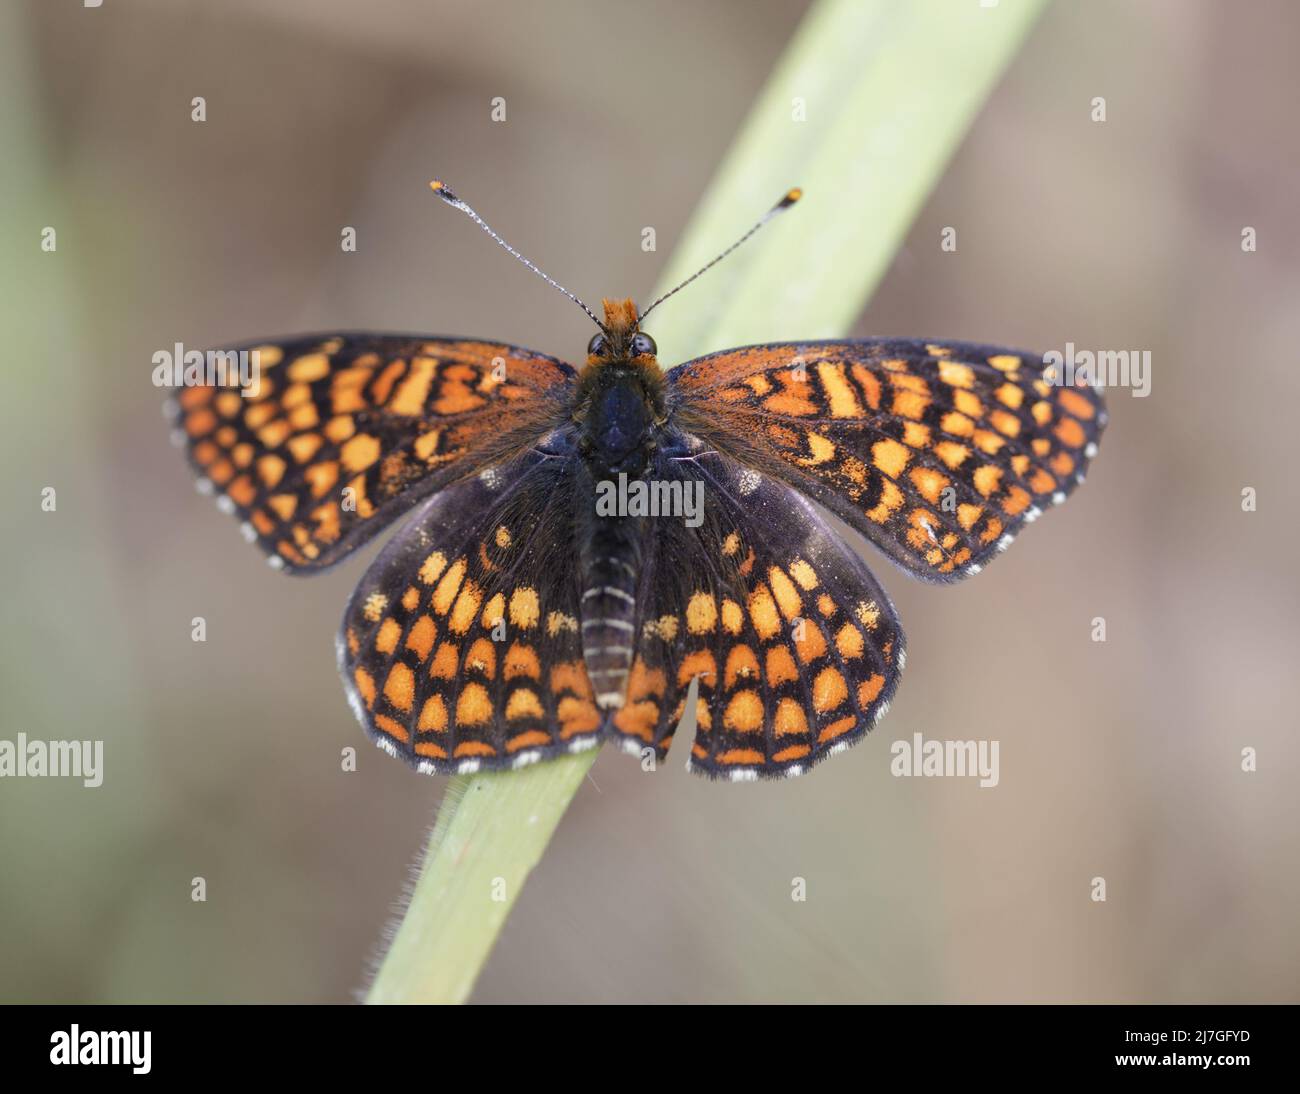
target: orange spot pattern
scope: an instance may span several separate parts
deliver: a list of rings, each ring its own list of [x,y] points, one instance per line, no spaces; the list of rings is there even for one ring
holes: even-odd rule
[[[508,345],[399,336],[346,336],[242,348],[258,351],[260,385],[246,398],[237,389],[201,386],[180,389],[176,419],[196,470],[233,504],[236,515],[248,525],[256,542],[289,570],[312,570],[330,565],[368,538],[393,516],[443,483],[527,446],[564,412],[573,370],[561,362]]]
[[[284,568],[309,572],[335,563],[416,502],[436,494],[416,529],[400,535],[369,570],[350,601],[338,645],[345,684],[362,725],[390,752],[433,772],[514,766],[613,738],[663,759],[680,722],[693,720],[692,770],[736,778],[797,773],[860,738],[887,710],[902,670],[904,639],[894,609],[861,560],[829,533],[791,488],[820,501],[918,577],[944,581],[974,573],[1047,505],[1062,501],[1082,480],[1107,420],[1102,393],[1094,388],[1054,388],[1033,356],[987,346],[901,341],[829,342],[746,347],[697,359],[658,380],[671,428],[697,446],[671,473],[705,478],[711,517],[700,529],[656,524],[645,548],[661,569],[638,596],[623,688],[598,706],[584,660],[580,576],[573,567],[574,503],[570,470],[536,446],[575,418],[575,371],[560,361],[503,344],[416,336],[313,337],[255,347],[262,369],[255,395],[222,386],[179,390],[173,424],[207,490],[244,523],[245,533]],[[615,303],[624,327],[636,319],[632,302]],[[659,378],[653,355],[636,366]],[[593,356],[582,380],[604,364]]]

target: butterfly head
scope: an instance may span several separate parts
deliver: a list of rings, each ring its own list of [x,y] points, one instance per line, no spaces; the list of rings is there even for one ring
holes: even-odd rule
[[[605,321],[600,332],[593,336],[588,345],[586,362],[590,368],[612,363],[628,364],[638,368],[657,368],[657,348],[653,339],[640,330],[636,304],[630,299],[617,300],[605,298],[603,302]]]

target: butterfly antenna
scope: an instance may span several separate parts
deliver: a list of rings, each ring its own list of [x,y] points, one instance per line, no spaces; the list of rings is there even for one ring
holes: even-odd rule
[[[770,220],[796,203],[802,196],[802,189],[792,188],[756,223],[738,239],[695,273],[656,300],[640,314],[640,320],[644,320],[652,310],[698,278],[729,255],[756,233]]]
[[[550,285],[573,301],[605,332],[610,333],[605,325],[585,303],[573,293],[546,274],[542,270],[512,247],[479,216],[476,211],[461,199],[443,182],[435,179],[430,182],[430,187],[436,195],[449,205],[464,213],[480,227],[500,246]]]

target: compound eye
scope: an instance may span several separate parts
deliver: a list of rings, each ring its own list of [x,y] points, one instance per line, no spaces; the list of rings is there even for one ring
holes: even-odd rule
[[[642,333],[637,333],[632,339],[630,348],[632,356],[651,355],[657,355],[657,347],[654,341],[649,335]]]
[[[589,356],[603,356],[607,349],[608,343],[605,333],[597,333],[591,339],[587,348],[587,352]]]

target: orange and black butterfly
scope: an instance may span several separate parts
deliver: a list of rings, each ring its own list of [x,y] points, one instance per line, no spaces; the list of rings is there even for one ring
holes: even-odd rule
[[[663,759],[695,693],[689,770],[730,779],[796,775],[861,738],[886,712],[904,666],[904,637],[893,605],[864,562],[829,530],[813,501],[838,516],[916,578],[947,583],[977,573],[1029,522],[1081,483],[1107,417],[1099,388],[1050,385],[1039,356],[991,346],[910,340],[840,340],[760,345],[714,353],[664,372],[633,301],[605,300],[603,320],[550,278],[598,323],[582,368],[504,343],[418,335],[330,333],[252,346],[262,374],[255,395],[220,386],[185,387],[175,398],[175,423],[201,481],[277,566],[293,573],[314,573],[340,561],[404,513],[416,510],[362,578],[346,609],[337,644],[339,665],[355,715],[381,748],[429,774],[511,768],[610,742]],[[443,184],[432,188],[540,275]],[[794,190],[724,255],[799,196]]]

